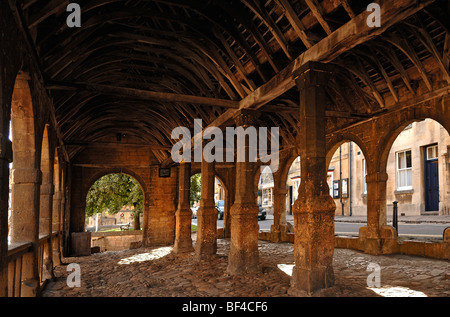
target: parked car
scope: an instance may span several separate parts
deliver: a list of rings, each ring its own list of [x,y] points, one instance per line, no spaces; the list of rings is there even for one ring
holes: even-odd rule
[[[259,220],[265,220],[266,218],[267,213],[265,209],[263,207],[259,206],[258,219]],[[224,210],[223,205],[221,209],[219,204],[216,208],[216,209],[218,213],[218,219],[221,220],[224,218]]]
[[[258,219],[261,220],[265,220],[266,218],[266,214],[267,214],[265,209],[263,207],[259,207]]]

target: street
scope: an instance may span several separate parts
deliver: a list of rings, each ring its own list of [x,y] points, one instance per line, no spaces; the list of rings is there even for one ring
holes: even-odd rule
[[[442,239],[445,228],[450,227],[450,223],[403,223],[399,222],[399,228],[398,233],[400,237],[405,236],[410,236],[418,238],[429,238]],[[367,224],[360,222],[345,222],[335,221],[335,234],[353,236],[358,235],[359,228]],[[270,230],[270,228],[273,223],[273,215],[267,215],[266,220],[258,220],[260,230]],[[223,220],[217,220],[217,227],[223,227]],[[288,216],[287,221],[293,225],[294,224],[292,216]],[[192,219],[192,224],[197,225],[197,219]]]

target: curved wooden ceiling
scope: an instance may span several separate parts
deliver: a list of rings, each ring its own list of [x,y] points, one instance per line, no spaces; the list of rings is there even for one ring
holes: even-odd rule
[[[54,102],[56,118],[65,144],[88,144],[122,133],[131,135],[145,144],[170,147],[175,141],[170,138],[172,129],[178,126],[192,127],[194,118],[201,118],[206,126],[223,117],[229,103],[215,105],[199,102],[181,102],[177,99],[151,98],[142,92],[166,93],[176,96],[203,96],[205,103],[210,103],[210,98],[229,101],[230,108],[237,104],[279,75],[300,56],[364,12],[371,1],[363,0],[131,0],[80,0],[82,24],[81,28],[69,28],[66,23],[68,0],[9,0],[11,5],[20,12],[40,62],[42,73]],[[345,51],[331,61],[339,67],[329,87],[330,103],[328,110],[356,114],[345,119],[330,118],[329,124],[331,128],[377,112],[388,106],[390,99],[394,104],[400,101],[398,92],[403,87],[416,96],[419,83],[424,83],[431,92],[434,73],[448,81],[448,57],[449,35],[448,0],[436,1],[426,1],[428,6],[409,15],[378,36]],[[287,89],[259,108],[266,114],[260,119],[266,126],[279,126],[282,131],[283,144],[294,144],[297,131],[296,108],[298,97],[296,90]],[[155,149],[155,155],[161,162],[169,156],[168,150]],[[71,157],[81,150],[79,146],[69,148]],[[123,93],[120,89],[130,89],[129,93]]]

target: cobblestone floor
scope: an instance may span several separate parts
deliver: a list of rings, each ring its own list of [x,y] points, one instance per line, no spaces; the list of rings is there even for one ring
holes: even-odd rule
[[[219,239],[217,255],[208,261],[196,262],[192,256],[178,257],[171,253],[172,247],[148,248],[94,254],[88,257],[65,258],[63,263],[79,263],[81,270],[81,287],[67,287],[67,277],[72,271],[67,272],[67,266],[63,265],[55,269],[56,280],[49,283],[43,293],[44,297],[167,297],[268,297],[291,296],[290,285],[290,274],[293,264],[293,245],[289,243],[276,244],[262,241],[259,242],[261,273],[232,276],[226,274],[229,246],[229,239]],[[351,250],[335,249],[334,260],[335,286],[311,295],[318,297],[428,296],[433,297],[450,297],[450,262],[402,255],[374,256]],[[371,262],[377,264],[381,267],[380,288],[367,288],[367,278],[373,271],[366,271]]]

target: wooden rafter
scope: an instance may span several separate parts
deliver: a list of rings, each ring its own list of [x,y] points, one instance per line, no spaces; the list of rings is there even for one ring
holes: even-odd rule
[[[284,10],[286,18],[288,19],[298,36],[301,40],[305,46],[305,47],[309,49],[312,45],[309,40],[308,37],[305,32],[306,27],[304,25],[298,17],[296,13],[293,9],[288,0],[276,0],[280,7]]]
[[[328,23],[324,18],[324,13],[322,8],[320,4],[317,0],[305,0],[306,4],[307,4],[311,11],[319,22],[327,34],[330,35],[332,32],[332,30]]]

